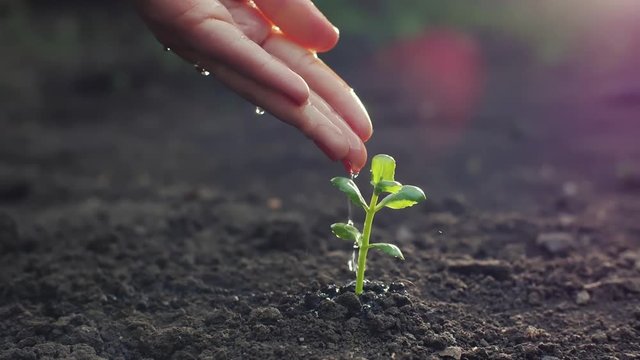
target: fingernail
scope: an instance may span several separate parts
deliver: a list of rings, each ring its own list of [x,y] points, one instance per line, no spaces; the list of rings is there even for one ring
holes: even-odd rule
[[[339,28],[338,28],[335,26],[333,26],[333,29],[335,33],[339,36],[340,35],[340,31]]]

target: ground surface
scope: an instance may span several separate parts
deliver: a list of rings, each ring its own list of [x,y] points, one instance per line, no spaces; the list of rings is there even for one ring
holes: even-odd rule
[[[344,287],[355,277],[345,266],[351,249],[330,235],[329,224],[346,219],[346,204],[341,194],[329,186],[328,179],[342,173],[341,166],[329,163],[298,134],[266,116],[254,117],[252,107],[191,72],[173,73],[153,64],[162,56],[159,49],[145,67],[116,61],[95,68],[65,69],[52,73],[40,63],[36,94],[5,103],[0,125],[0,359],[430,359],[640,359],[640,181],[633,175],[615,176],[614,162],[638,160],[637,132],[603,132],[598,110],[579,115],[586,125],[580,133],[562,120],[565,112],[538,113],[517,89],[522,71],[502,65],[493,70],[483,109],[454,146],[437,149],[429,145],[449,132],[418,116],[354,60],[336,63],[367,101],[377,127],[370,151],[390,153],[398,159],[398,179],[425,187],[430,201],[402,212],[379,214],[373,238],[397,243],[408,258],[403,263],[372,252],[367,277],[375,280],[359,300]],[[113,87],[108,70],[131,77],[124,88]],[[357,180],[366,189],[366,174]],[[616,114],[626,120],[629,111]]]

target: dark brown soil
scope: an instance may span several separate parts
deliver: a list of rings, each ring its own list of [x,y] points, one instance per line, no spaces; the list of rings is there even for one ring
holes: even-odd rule
[[[41,94],[47,100],[30,106],[13,103],[0,119],[0,359],[640,359],[640,194],[632,173],[619,180],[607,165],[620,154],[599,146],[591,168],[582,161],[592,152],[566,151],[561,125],[517,102],[520,95],[498,89],[515,86],[508,69],[497,70],[485,108],[455,147],[435,155],[422,145],[448,131],[413,119],[400,98],[390,97],[382,79],[370,79],[362,69],[345,65],[343,71],[370,104],[377,129],[370,150],[392,154],[398,159],[398,179],[424,187],[431,198],[424,204],[404,211],[380,213],[373,238],[396,243],[406,255],[404,263],[374,252],[370,255],[367,290],[359,299],[351,292],[354,275],[346,269],[351,246],[331,237],[329,224],[346,219],[346,201],[327,181],[342,172],[340,165],[330,164],[297,133],[267,117],[254,118],[252,107],[189,72],[149,74],[149,68],[118,64],[115,68],[142,80],[123,90],[103,89],[100,76],[86,71],[40,75],[52,78]],[[617,141],[615,134],[602,134],[598,143]],[[364,173],[358,181],[364,190],[368,181]],[[574,141],[588,142],[589,132]],[[628,157],[638,159],[635,147]]]

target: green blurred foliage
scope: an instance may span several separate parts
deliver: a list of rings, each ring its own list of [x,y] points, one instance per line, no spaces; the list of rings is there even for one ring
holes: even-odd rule
[[[129,72],[120,70],[143,64],[151,64],[154,68],[169,71],[184,69],[184,64],[175,56],[158,56],[162,53],[161,46],[145,28],[132,9],[122,4],[108,4],[79,6],[62,2],[59,6],[35,6],[24,0],[9,0],[4,2],[0,1],[0,46],[5,50],[0,58],[0,100],[9,104],[27,104],[31,106],[39,102],[43,96],[41,91],[43,84],[75,76],[80,73],[107,72],[112,75],[111,81],[114,88],[126,88],[131,81],[127,77]]]
[[[393,40],[418,34],[430,28],[446,27],[455,28],[480,35],[491,34],[513,39],[530,45],[534,53],[544,60],[552,60],[562,55],[577,27],[579,19],[574,10],[581,5],[574,1],[536,0],[532,1],[492,0],[475,1],[467,0],[403,0],[399,1],[379,0],[316,0],[316,4],[343,33],[359,35],[370,39],[377,44],[382,44]]]

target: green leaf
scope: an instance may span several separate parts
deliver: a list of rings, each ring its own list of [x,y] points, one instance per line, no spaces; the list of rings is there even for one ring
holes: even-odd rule
[[[353,242],[360,243],[360,237],[361,235],[359,230],[353,226],[349,224],[343,223],[336,223],[331,225],[331,228],[334,235],[341,239],[348,240]]]
[[[373,157],[371,165],[371,180],[374,185],[378,183],[383,180],[390,181],[394,181],[396,163],[393,157],[385,154],[380,154]]]
[[[404,260],[404,257],[401,251],[396,245],[385,243],[374,243],[369,245],[370,248],[374,249],[379,250],[387,254],[402,259],[400,260]]]
[[[331,183],[341,191],[345,193],[353,203],[362,207],[365,209],[369,209],[357,186],[351,179],[343,177],[336,177],[331,179]]]
[[[393,209],[400,209],[412,206],[426,199],[426,196],[423,191],[419,188],[415,186],[409,185],[403,185],[399,191],[384,198],[376,207],[376,211],[380,210],[383,207],[387,207]]]
[[[392,194],[396,193],[402,188],[402,184],[396,181],[383,180],[374,185],[376,194],[386,193],[390,193]]]

